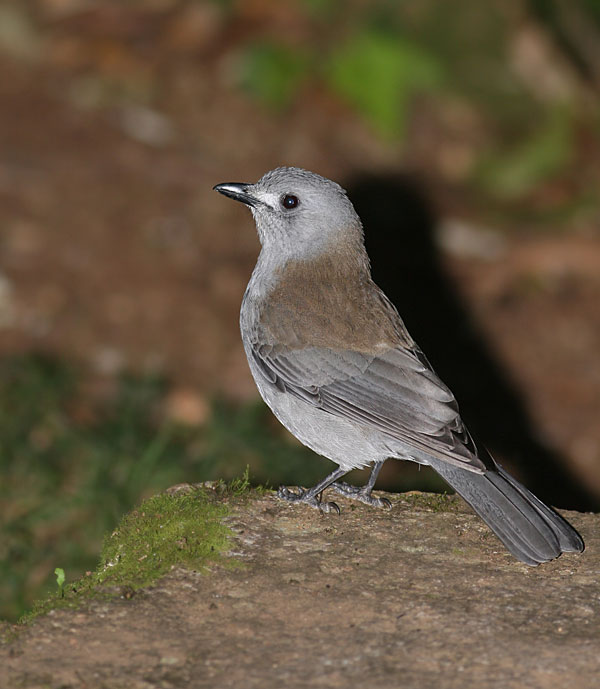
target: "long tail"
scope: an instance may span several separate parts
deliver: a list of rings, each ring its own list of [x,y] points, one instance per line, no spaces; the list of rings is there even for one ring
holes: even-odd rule
[[[526,564],[534,566],[558,557],[562,552],[581,552],[584,548],[583,540],[571,525],[500,467],[480,475],[431,457],[431,465],[463,498],[488,525],[511,553]]]

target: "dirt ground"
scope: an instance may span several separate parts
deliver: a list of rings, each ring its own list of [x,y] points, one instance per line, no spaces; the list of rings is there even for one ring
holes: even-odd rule
[[[1,687],[114,689],[124,687],[139,689],[189,687],[417,687],[421,689],[471,687],[507,689],[567,687],[593,689],[600,671],[600,601],[596,584],[600,573],[598,516],[588,514],[566,513],[585,538],[588,549],[581,555],[568,554],[534,569],[515,561],[460,499],[411,494],[387,496],[394,503],[392,511],[376,511],[340,498],[341,515],[322,515],[301,506],[283,505],[271,495],[253,498],[227,519],[236,536],[230,556],[242,565],[233,569],[215,566],[208,574],[178,570],[132,597],[85,604],[80,610],[53,612],[0,647]]]

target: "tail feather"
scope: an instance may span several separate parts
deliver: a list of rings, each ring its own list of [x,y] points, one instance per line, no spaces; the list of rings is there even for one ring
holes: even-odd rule
[[[584,549],[584,544],[582,538],[572,526],[561,516],[551,508],[546,505],[513,477],[505,471],[502,467],[498,466],[498,475],[505,481],[515,490],[551,525],[555,535],[558,539],[560,548],[562,552],[582,552]],[[490,479],[494,478],[492,473]]]
[[[562,552],[582,552],[585,544],[579,535],[568,522],[540,500],[499,466],[484,473],[480,474],[432,458],[431,465],[463,498],[488,525],[511,553],[521,561],[534,566],[558,557]]]

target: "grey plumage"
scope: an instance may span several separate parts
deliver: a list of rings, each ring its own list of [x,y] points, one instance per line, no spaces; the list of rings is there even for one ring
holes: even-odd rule
[[[340,467],[313,489],[297,494],[281,489],[280,496],[329,510],[334,504],[320,502],[321,491],[330,484],[341,492],[374,505],[383,503],[370,495],[381,464],[389,457],[415,461],[432,467],[474,508],[516,558],[532,565],[558,557],[562,551],[583,551],[583,541],[572,527],[498,466],[487,452],[473,441],[460,416],[457,402],[408,333],[395,308],[371,279],[369,261],[364,247],[362,225],[343,189],[337,184],[311,172],[295,168],[279,168],[266,174],[256,184],[232,183],[217,185],[215,189],[250,206],[263,247],[243,299],[240,320],[242,337],[250,368],[260,393],[280,421],[305,444]],[[348,470],[374,464],[372,479],[361,491],[336,481]]]

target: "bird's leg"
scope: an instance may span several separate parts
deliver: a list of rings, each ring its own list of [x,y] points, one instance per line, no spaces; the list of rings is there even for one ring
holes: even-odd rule
[[[367,482],[364,486],[360,487],[349,484],[345,482],[335,482],[330,486],[341,494],[349,498],[358,500],[366,504],[377,507],[383,507],[390,510],[392,506],[388,498],[377,498],[372,496],[372,491],[376,482],[379,473],[385,461],[385,460],[374,463],[370,476]]]
[[[302,502],[320,510],[322,512],[330,512],[334,511],[339,514],[340,510],[337,504],[333,502],[322,502],[322,494],[325,489],[340,478],[348,471],[339,467],[311,489],[300,489],[298,493],[291,491],[286,486],[280,486],[277,493],[278,497],[289,502]]]

